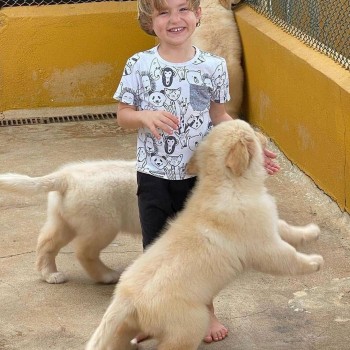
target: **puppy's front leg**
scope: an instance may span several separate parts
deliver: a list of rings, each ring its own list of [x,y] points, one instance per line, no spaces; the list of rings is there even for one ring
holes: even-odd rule
[[[253,268],[259,271],[266,273],[278,275],[297,275],[313,273],[319,271],[324,262],[322,256],[313,254],[309,255],[298,252],[296,249],[284,241],[280,240],[275,242],[262,245],[259,250],[253,257],[252,262]]]
[[[293,226],[289,224],[283,220],[278,220],[278,229],[280,237],[285,241],[295,247],[297,247],[309,242],[317,240],[320,234],[320,230],[318,226],[314,224],[310,224],[305,226]]]

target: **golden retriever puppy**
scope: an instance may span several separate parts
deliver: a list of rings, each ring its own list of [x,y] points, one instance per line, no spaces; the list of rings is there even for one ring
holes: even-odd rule
[[[274,199],[268,194],[264,182],[267,174],[263,164],[263,151],[257,136],[249,124],[241,120],[233,120],[216,125],[198,147],[189,164],[188,171],[198,174],[198,181],[184,208],[155,243],[151,246],[122,273],[112,301],[99,325],[87,345],[86,350],[128,350],[134,347],[129,341],[141,331],[154,337],[158,342],[158,350],[196,350],[204,337],[209,324],[208,303],[240,273],[247,269],[253,269],[267,273],[283,275],[293,275],[313,273],[321,268],[324,259],[319,255],[309,255],[298,252],[295,247],[300,244],[317,239],[319,232],[318,226],[314,224],[299,227],[291,226],[279,219]]]
[[[238,115],[241,109],[243,94],[243,70],[241,64],[241,55],[242,51],[240,37],[231,6],[240,2],[239,0],[201,0],[202,15],[201,20],[201,24],[195,31],[193,35],[193,44],[204,50],[222,57],[226,59],[229,77],[229,87],[231,99],[225,106],[228,114],[235,118]]]
[[[77,163],[64,166],[59,170],[48,175],[40,177],[33,177],[17,174],[6,174],[0,175],[0,190],[5,190],[30,195],[49,192],[48,197],[47,218],[38,238],[37,251],[37,267],[43,278],[49,283],[63,283],[66,279],[65,275],[57,270],[55,259],[60,249],[74,239],[76,248],[76,254],[78,259],[87,272],[95,281],[103,283],[116,283],[119,277],[118,273],[104,265],[99,256],[101,250],[111,243],[120,231],[140,234],[141,230],[138,215],[138,209],[136,191],[136,178],[135,161],[117,161],[101,161]]]

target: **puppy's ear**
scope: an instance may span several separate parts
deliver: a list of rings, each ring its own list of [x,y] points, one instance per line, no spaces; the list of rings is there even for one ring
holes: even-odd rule
[[[231,169],[231,172],[236,176],[241,176],[248,167],[250,159],[250,151],[249,147],[251,146],[249,140],[239,140],[231,149],[226,159],[226,166]]]
[[[196,152],[195,152],[190,159],[186,167],[186,170],[188,174],[193,175],[197,175],[198,173],[197,159]]]

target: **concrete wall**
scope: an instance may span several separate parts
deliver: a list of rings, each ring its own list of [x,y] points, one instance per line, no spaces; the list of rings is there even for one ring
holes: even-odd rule
[[[135,52],[151,47],[155,43],[155,39],[140,30],[136,18],[136,2],[107,2],[103,3],[91,3],[71,5],[31,6],[4,8],[0,11],[0,112],[12,109],[24,109],[29,108],[108,104],[112,102],[112,96],[118,83],[127,58]]]
[[[286,33],[247,6],[243,6],[235,13],[243,44],[246,88],[245,95],[245,114],[250,122],[261,127],[278,145],[292,162],[297,165],[314,180],[316,184],[335,200],[341,209],[350,210],[350,73],[329,58],[308,47]]]

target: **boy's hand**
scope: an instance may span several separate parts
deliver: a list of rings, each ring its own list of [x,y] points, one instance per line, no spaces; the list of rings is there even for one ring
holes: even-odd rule
[[[142,121],[145,127],[149,128],[153,135],[159,140],[161,136],[159,132],[159,129],[163,130],[166,134],[172,135],[174,130],[178,130],[179,118],[174,115],[166,111],[149,111],[143,110],[143,116]]]
[[[269,175],[273,175],[274,174],[280,170],[280,166],[272,159],[275,159],[276,158],[276,154],[273,152],[265,148],[263,151],[264,151],[264,165],[266,170]]]

